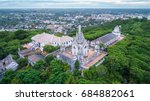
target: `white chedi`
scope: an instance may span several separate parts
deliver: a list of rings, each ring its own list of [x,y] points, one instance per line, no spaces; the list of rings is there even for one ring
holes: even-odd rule
[[[122,35],[121,34],[121,29],[120,31],[121,27],[122,26],[116,26],[113,31],[112,33],[118,36]]]
[[[76,33],[76,37],[74,39],[72,46],[72,55],[74,55],[78,60],[83,59],[83,57],[87,56],[88,54],[89,47],[88,46],[88,42],[84,37],[83,33],[81,31],[81,25],[79,25],[78,29],[78,33]]]

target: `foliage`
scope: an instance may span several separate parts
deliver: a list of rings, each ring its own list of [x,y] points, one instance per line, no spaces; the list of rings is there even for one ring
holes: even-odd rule
[[[40,61],[37,61],[35,65],[32,67],[37,70],[44,69],[44,68],[46,64],[46,62],[42,60],[38,60]]]
[[[12,83],[16,83],[14,84],[18,83],[21,84],[19,83],[24,84],[34,84],[41,83],[41,79],[39,75],[40,75],[40,72],[34,69],[26,69],[22,70],[18,71],[18,72],[12,81]]]
[[[55,36],[61,37],[65,35],[62,33],[57,33],[56,32]]]
[[[6,71],[3,78],[0,83],[5,84],[10,84],[12,79],[14,78],[15,74],[15,72],[11,70],[7,70],[9,71]]]
[[[54,47],[56,46],[46,45],[44,47],[44,51],[48,52],[49,53],[56,51],[56,50],[60,48],[58,46]]]
[[[18,65],[19,64],[18,68],[20,69],[28,65],[28,61],[27,58],[21,58],[17,60]]]
[[[78,69],[79,69],[80,63],[78,60],[75,62],[75,68]]]
[[[18,48],[22,48],[22,47],[21,45],[26,43],[31,42],[31,37],[35,35],[43,32],[43,30],[33,30],[25,31],[19,30],[15,32],[10,32],[4,31],[6,32],[0,32],[0,60],[7,56],[8,54],[12,54],[17,56],[18,52]]]
[[[15,32],[15,38],[21,40],[25,39],[26,37],[27,39],[27,34],[29,34],[25,31],[23,30],[19,30]]]
[[[66,82],[67,78],[69,78],[70,73],[69,75],[67,72],[67,68],[63,68],[67,66],[68,68],[68,64],[61,62],[63,61],[57,60],[53,60],[51,63],[52,74],[51,74],[49,78],[46,82],[47,83],[54,83],[61,84]],[[71,80],[67,81],[68,82]]]
[[[46,63],[49,64],[50,64],[50,63],[54,58],[54,56],[50,55],[48,55],[45,59]]]

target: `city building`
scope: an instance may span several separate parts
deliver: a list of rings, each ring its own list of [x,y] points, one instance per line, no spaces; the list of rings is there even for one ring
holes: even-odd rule
[[[66,26],[64,25],[51,24],[49,26],[48,24],[46,28],[49,29],[55,33],[64,33]]]
[[[8,55],[7,57],[2,60],[0,60],[0,73],[7,71],[5,70],[11,70],[9,69],[13,70],[16,70],[18,65],[18,64],[12,57],[12,55]]]

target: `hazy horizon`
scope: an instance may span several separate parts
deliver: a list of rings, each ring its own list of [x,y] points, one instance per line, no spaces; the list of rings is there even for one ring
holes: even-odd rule
[[[150,8],[0,8],[0,10],[8,10],[6,9],[10,10],[13,9],[11,10],[15,9],[13,10],[17,9],[15,10],[19,9],[17,10],[21,9],[19,10],[23,9],[21,10],[26,9],[107,9],[105,10],[110,9],[142,9],[140,10],[145,9],[150,9]]]
[[[71,9],[86,8],[90,9],[94,8],[109,9],[150,9],[150,0],[119,0],[62,0],[64,1],[58,0],[0,0],[0,9],[39,9],[41,8],[54,9],[52,8],[57,9],[55,8],[62,9]]]

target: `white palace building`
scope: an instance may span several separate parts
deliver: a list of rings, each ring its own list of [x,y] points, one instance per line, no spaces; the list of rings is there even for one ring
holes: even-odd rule
[[[56,36],[53,34],[49,34],[44,32],[44,33],[39,34],[34,36],[30,39],[33,41],[25,46],[30,47],[31,47],[35,49],[37,49],[37,48],[41,50],[42,51],[43,51],[43,47],[46,45],[59,46],[63,45],[62,44],[66,46],[64,47],[68,47],[72,45],[73,39],[72,37],[68,36],[64,36],[60,37]]]

